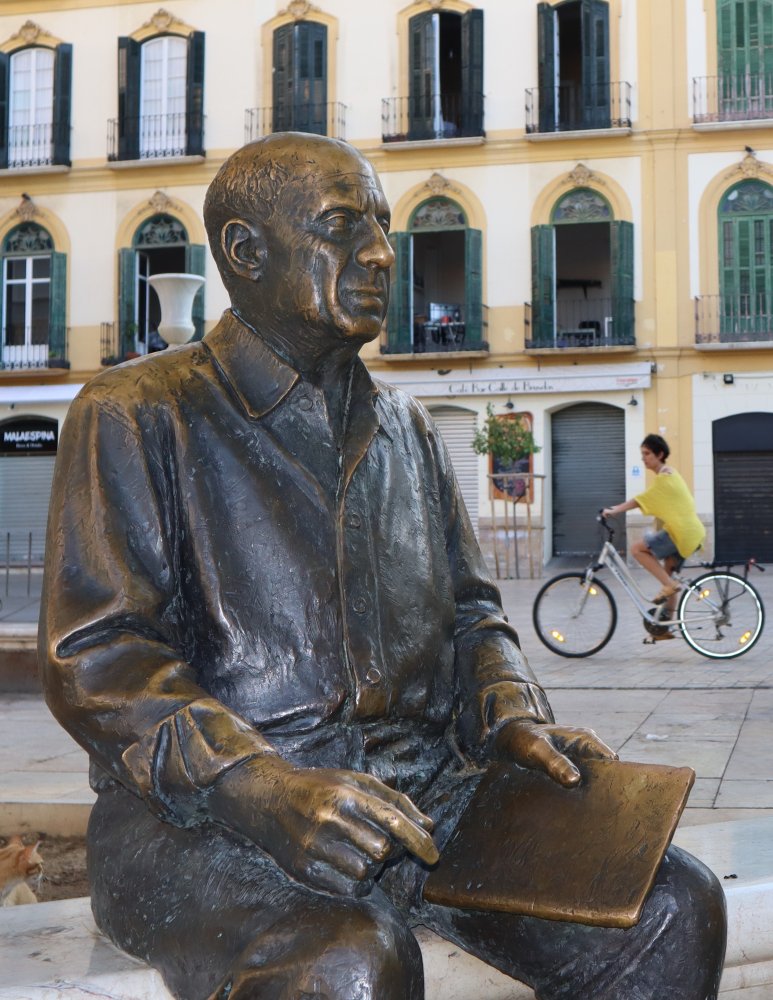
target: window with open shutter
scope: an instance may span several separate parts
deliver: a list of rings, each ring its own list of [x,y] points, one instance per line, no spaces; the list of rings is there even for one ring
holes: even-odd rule
[[[551,225],[540,225],[531,228],[532,256],[531,347],[551,347],[555,346],[556,322],[556,273],[555,228]]]
[[[610,249],[613,327],[611,334],[612,341],[617,345],[630,345],[635,343],[634,322],[634,259],[633,242],[634,232],[633,223],[626,221],[612,221],[610,225]]]
[[[328,130],[327,85],[327,26],[313,21],[300,21],[279,27],[273,34],[273,131],[293,130],[313,134],[326,135]]]
[[[462,136],[479,136],[484,134],[483,119],[483,92],[484,88],[483,69],[484,43],[482,10],[471,10],[462,15],[462,83],[463,91]]]

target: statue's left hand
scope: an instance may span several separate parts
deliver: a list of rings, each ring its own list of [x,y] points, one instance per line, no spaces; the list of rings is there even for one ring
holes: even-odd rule
[[[543,771],[560,784],[569,787],[579,784],[582,775],[573,762],[585,759],[617,759],[618,755],[591,730],[557,725],[536,723],[529,720],[515,720],[503,726],[496,739],[496,755],[501,759],[510,760],[524,767]]]

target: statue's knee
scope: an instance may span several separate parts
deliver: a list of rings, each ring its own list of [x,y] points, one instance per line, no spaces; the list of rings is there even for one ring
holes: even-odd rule
[[[685,937],[692,939],[694,946],[715,954],[719,948],[723,954],[726,936],[726,904],[722,886],[715,874],[700,861],[688,853],[672,846],[668,852],[662,869],[680,926]]]

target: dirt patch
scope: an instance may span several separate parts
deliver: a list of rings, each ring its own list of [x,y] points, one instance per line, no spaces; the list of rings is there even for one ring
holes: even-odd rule
[[[40,902],[87,896],[90,892],[86,871],[85,837],[70,837],[42,836],[38,850],[43,860],[43,873],[40,879],[30,879],[29,884]],[[34,842],[33,838],[24,836],[25,843]]]

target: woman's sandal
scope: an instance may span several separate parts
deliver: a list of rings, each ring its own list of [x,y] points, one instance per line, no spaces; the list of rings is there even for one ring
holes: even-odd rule
[[[669,585],[664,585],[658,593],[653,599],[654,604],[659,605],[664,603],[681,589],[681,584],[676,582]]]

